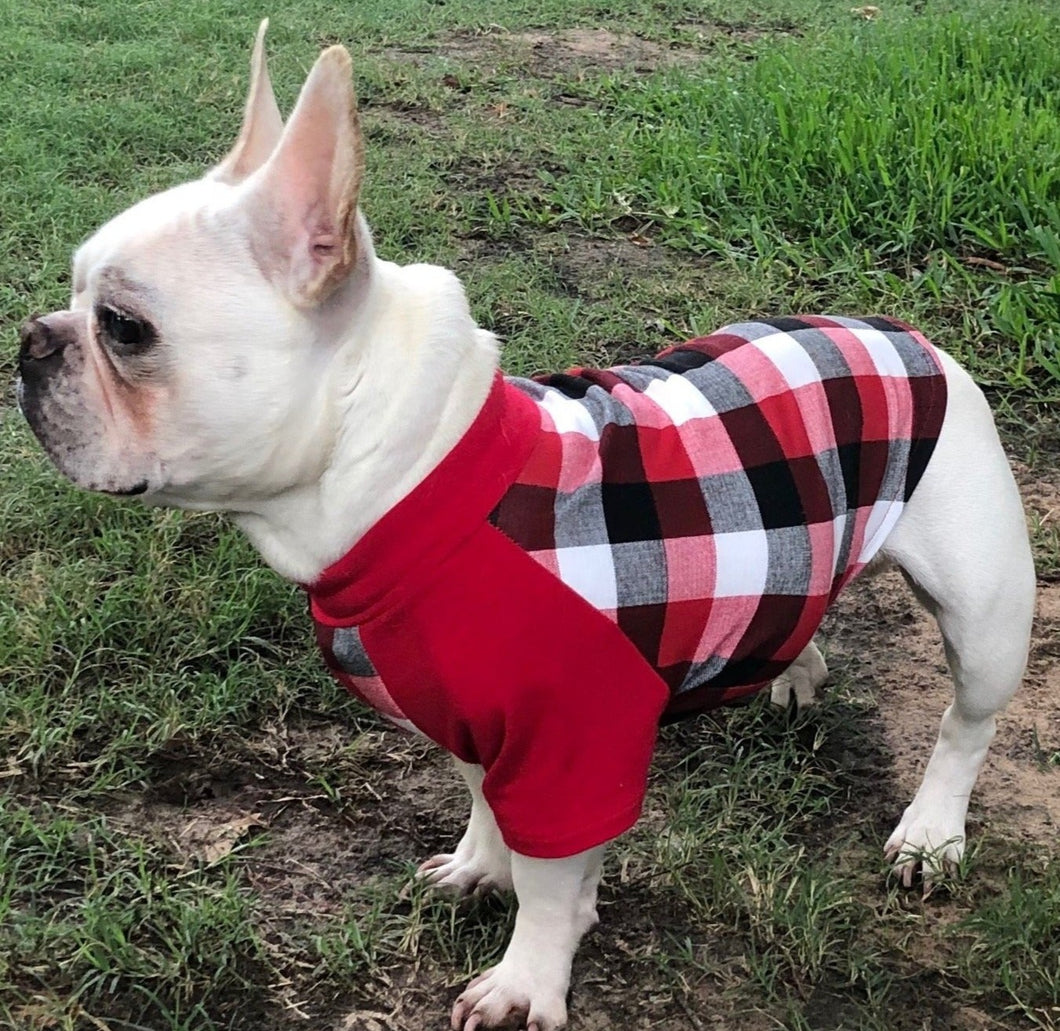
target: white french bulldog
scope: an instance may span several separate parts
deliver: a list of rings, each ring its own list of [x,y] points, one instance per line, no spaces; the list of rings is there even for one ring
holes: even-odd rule
[[[264,56],[262,22],[252,57],[252,78],[242,131],[230,154],[203,178],[148,198],[106,224],[76,251],[70,309],[32,319],[22,328],[19,404],[52,461],[78,486],[117,495],[137,495],[150,504],[230,512],[273,569],[294,581],[310,585],[441,464],[486,405],[499,366],[496,340],[473,322],[460,282],[446,269],[379,261],[357,202],[363,176],[363,145],[347,50],[335,45],[320,55],[285,126],[272,93]],[[983,395],[953,359],[939,355],[948,398],[937,445],[918,486],[880,548],[879,557],[898,566],[941,628],[956,690],[920,788],[885,847],[906,884],[961,858],[969,797],[995,729],[995,716],[1016,690],[1025,667],[1036,584],[1021,503]],[[570,855],[527,855],[507,845],[483,789],[483,766],[456,760],[473,796],[469,826],[454,853],[427,860],[419,875],[433,884],[465,891],[484,886],[515,890],[519,906],[512,939],[500,963],[471,982],[455,1002],[450,1024],[461,1031],[520,1024],[534,1031],[564,1027],[572,958],[580,939],[595,922],[603,843]],[[773,701],[811,701],[827,671],[811,643],[773,686]]]

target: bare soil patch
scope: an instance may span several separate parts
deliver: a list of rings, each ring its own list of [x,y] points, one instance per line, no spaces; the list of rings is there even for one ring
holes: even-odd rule
[[[441,754],[395,732],[353,726],[337,711],[334,717],[269,730],[244,744],[242,759],[213,768],[203,755],[163,763],[147,796],[131,798],[112,815],[116,823],[165,845],[180,861],[199,865],[238,848],[249,887],[257,894],[265,939],[282,951],[290,928],[342,919],[352,890],[375,884],[391,913],[408,911],[399,894],[415,862],[456,843],[466,811],[463,788]],[[851,832],[884,839],[916,789],[952,691],[936,627],[895,572],[860,581],[842,597],[822,635],[833,672],[874,708],[858,710],[847,737],[830,741],[849,788],[827,825],[811,830],[811,838],[849,840]],[[689,928],[687,915],[636,859],[628,872],[611,864],[601,894],[601,930],[589,936],[577,958],[572,991],[572,1029],[596,1031],[620,1027],[629,1031],[760,1031],[776,1026],[776,1016],[739,1007],[720,976],[693,969],[680,979],[661,974],[657,962]],[[1024,685],[1002,718],[969,810],[971,840],[1002,838],[1048,848],[1056,845],[1060,809],[1060,582],[1042,582],[1030,664]],[[466,976],[452,955],[482,956],[484,944],[512,919],[508,902],[483,899],[455,914],[446,947],[429,947],[350,981],[341,998],[318,996],[309,980],[270,988],[270,1029],[311,1026],[327,1031],[415,1031],[438,1026]],[[927,987],[910,984],[911,1003],[938,998],[938,1010],[922,1014],[915,1026],[970,1031],[986,1026],[1010,1027],[971,1007],[952,1007],[933,980]],[[826,985],[814,990],[805,1001],[804,1017],[814,1028],[843,1028],[862,1013],[855,1002]],[[1060,485],[1020,467],[1019,472],[1029,513],[1041,520],[1060,512]],[[721,931],[710,938],[711,969],[741,968],[743,943]],[[661,834],[666,827],[665,785],[657,773],[640,832]],[[662,734],[659,769],[678,763],[688,730],[680,724]],[[919,913],[925,927],[955,921],[961,914],[944,902]],[[623,263],[645,252],[619,240],[604,250],[604,259]],[[333,771],[340,793],[319,788],[315,771]],[[923,978],[936,978],[934,961],[924,962]]]
[[[879,772],[890,780],[888,794],[909,801],[915,792],[936,739],[941,714],[953,697],[939,633],[932,619],[917,604],[898,573],[890,572],[856,585],[838,602],[835,618],[843,627],[827,637],[831,666],[841,665],[876,690],[877,720],[883,743],[892,760],[892,769]],[[998,721],[998,731],[978,780],[969,813],[970,837],[988,828],[1003,836],[1048,845],[1055,842],[1060,824],[1060,765],[1047,756],[1060,754],[1060,668],[1055,657],[1060,629],[1060,586],[1046,583],[1040,590],[1040,612],[1032,645],[1031,662],[1022,687]]]
[[[936,738],[941,714],[953,697],[940,636],[934,621],[919,607],[897,571],[871,579],[862,579],[841,597],[831,617],[825,637],[832,667],[842,666],[875,694],[881,740],[894,762],[887,774],[891,792],[908,802],[916,789]],[[1038,605],[1027,672],[1020,690],[998,720],[998,731],[978,780],[969,811],[969,838],[988,830],[1029,843],[1054,845],[1060,828],[1060,582],[1039,582]],[[1053,479],[1037,477],[1024,467],[1016,467],[1030,522],[1060,518],[1060,486]]]
[[[566,75],[570,69],[581,70],[625,68],[648,72],[667,65],[694,62],[702,57],[702,51],[692,47],[662,44],[628,33],[617,33],[601,28],[581,28],[558,33],[528,32],[512,34],[511,40],[516,46],[527,49],[531,56],[530,62],[539,75]]]
[[[571,284],[572,292],[588,298],[605,297],[617,282],[623,284],[637,277],[664,272],[679,262],[685,269],[697,262],[694,258],[682,255],[676,262],[672,251],[656,245],[651,238],[634,230],[625,236],[606,239],[579,236],[546,238],[541,241],[540,251],[549,258],[562,280]]]
[[[541,173],[545,171],[554,172],[558,169],[554,166],[525,163],[513,155],[497,159],[474,161],[464,160],[458,167],[444,169],[446,182],[453,192],[476,197],[489,193],[499,198],[504,197],[532,196],[540,193],[543,187]]]
[[[476,32],[462,31],[443,36],[433,43],[417,48],[387,48],[385,56],[418,64],[440,57],[487,73],[501,66],[518,66],[541,78],[565,77],[577,78],[586,74],[626,68],[643,72],[650,72],[670,65],[695,63],[720,39],[732,34],[720,28],[714,33],[702,25],[695,31],[686,33],[688,42],[661,43],[638,35],[599,28],[575,28],[557,32],[537,31],[510,32],[500,27]]]

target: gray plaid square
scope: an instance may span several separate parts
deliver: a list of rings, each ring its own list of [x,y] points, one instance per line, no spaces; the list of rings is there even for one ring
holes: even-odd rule
[[[688,371],[684,375],[695,387],[707,396],[715,412],[721,414],[753,405],[755,400],[746,387],[732,370],[720,363],[714,362]]]
[[[614,555],[617,589],[618,607],[661,604],[669,602],[667,569],[664,542],[660,540],[621,543],[611,546]]]
[[[743,471],[734,471],[700,478],[699,482],[706,504],[713,534],[761,529],[763,525],[759,505],[748,477]]]
[[[555,500],[555,545],[557,549],[609,543],[604,514],[601,483],[589,483],[568,494],[557,493]]]
[[[332,652],[344,671],[352,676],[370,678],[377,676],[377,672],[368,657],[362,645],[359,632],[356,626],[335,629],[332,645]]]
[[[766,531],[768,554],[767,577],[763,595],[792,595],[805,597],[809,593],[812,567],[812,547],[807,526],[773,528]]]

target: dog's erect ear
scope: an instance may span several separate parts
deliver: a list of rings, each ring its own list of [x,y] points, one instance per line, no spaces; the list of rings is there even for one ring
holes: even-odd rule
[[[319,57],[305,82],[295,108],[272,155],[249,188],[255,251],[264,271],[299,306],[310,306],[323,300],[350,274],[357,257],[356,225],[358,196],[363,175],[363,144],[348,52],[342,46],[332,46]]]
[[[256,37],[251,59],[251,78],[242,127],[238,139],[229,154],[209,173],[209,177],[233,184],[239,183],[263,165],[272,153],[282,134],[283,122],[271,85],[264,48],[264,41],[268,23],[267,17],[261,22]]]

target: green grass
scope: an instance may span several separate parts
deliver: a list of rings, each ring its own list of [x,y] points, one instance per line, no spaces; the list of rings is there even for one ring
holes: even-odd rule
[[[230,863],[225,871],[184,869],[155,847],[129,835],[115,835],[100,817],[78,818],[44,805],[30,809],[8,802],[0,812],[0,867],[4,874],[4,892],[0,904],[4,948],[0,971],[5,987],[0,1009],[6,1027],[53,1026],[79,1027],[96,1016],[99,1026],[136,1026],[135,1020],[145,1015],[153,1031],[190,1031],[219,1022],[237,1008],[243,1020],[262,1003],[238,1004],[271,973],[253,922],[251,901]]]
[[[1007,999],[1009,1007],[1043,1028],[1055,1027],[1060,1015],[1060,941],[1056,935],[1060,922],[1060,874],[1055,865],[1041,869],[1014,869],[1007,877],[1002,895],[989,901],[966,920],[966,925],[977,937],[966,958],[973,979]]]
[[[1037,390],[1055,398],[1060,373],[1060,54],[1053,42],[1060,31],[1060,11],[1019,3],[927,18],[865,20],[817,39],[788,41],[741,68],[718,67],[698,76],[680,70],[648,78],[632,87],[621,79],[604,84],[598,95],[614,120],[608,145],[587,150],[588,175],[550,175],[549,207],[535,213],[544,219],[573,217],[592,228],[626,217],[653,228],[671,245],[728,257],[739,265],[776,262],[823,296],[847,283],[861,303],[898,305],[962,327],[960,353],[981,379]]]
[[[957,0],[943,5],[892,4],[873,22],[817,0],[627,0],[602,8],[585,0],[490,5],[478,0],[336,4],[312,0],[273,14],[269,43],[273,79],[286,109],[320,45],[339,39],[352,48],[370,150],[365,206],[382,257],[451,265],[462,275],[479,321],[505,336],[504,367],[518,373],[639,355],[736,317],[810,309],[887,312],[918,323],[966,361],[1003,409],[1011,447],[1046,474],[1056,458],[1060,271],[1060,19],[1050,5]],[[146,510],[74,492],[48,466],[9,402],[0,411],[0,1025],[21,1031],[201,1031],[298,1026],[409,1029],[438,1026],[460,980],[500,955],[513,912],[503,900],[458,906],[406,885],[412,863],[459,834],[460,794],[421,744],[399,740],[336,690],[319,665],[300,592],[274,577],[223,519]],[[645,822],[616,848],[603,893],[603,929],[588,940],[576,967],[572,1015],[625,1028],[649,1018],[661,1028],[1009,1028],[1058,1026],[1056,842],[1016,846],[1007,826],[981,831],[967,873],[925,902],[887,882],[879,850],[900,808],[860,667],[853,664],[822,711],[793,721],[761,704],[665,731]],[[65,304],[71,247],[134,198],[198,174],[221,156],[239,126],[250,40],[262,9],[243,0],[203,4],[0,1],[0,282],[1,370],[13,370],[16,325],[29,313]],[[1043,501],[1031,515],[1043,577],[1059,569],[1055,509]],[[250,813],[261,820],[212,860],[194,843],[202,828],[223,830]],[[1034,749],[1045,769],[1060,750],[1044,721]],[[575,28],[604,49],[595,55],[568,45]]]

